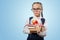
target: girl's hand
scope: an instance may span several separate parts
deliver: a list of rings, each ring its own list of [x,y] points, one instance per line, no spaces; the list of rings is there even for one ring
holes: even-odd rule
[[[36,27],[37,33],[40,32],[41,26],[40,28],[38,24]]]

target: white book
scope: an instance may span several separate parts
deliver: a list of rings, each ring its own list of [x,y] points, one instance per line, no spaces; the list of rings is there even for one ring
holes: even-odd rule
[[[27,27],[30,28],[36,28],[34,27]]]

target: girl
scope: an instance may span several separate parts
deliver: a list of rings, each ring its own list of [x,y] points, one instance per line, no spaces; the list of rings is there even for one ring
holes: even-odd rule
[[[42,7],[42,3],[39,2],[35,2],[32,4],[32,11],[34,13],[34,16],[29,18],[28,20],[26,21],[26,24],[24,28],[24,33],[27,33],[28,34],[27,40],[44,40],[44,38],[46,36],[46,33],[45,33],[46,32],[46,28],[45,28],[45,19],[43,18],[43,15],[42,12],[43,12],[43,7]],[[44,22],[43,24],[42,22]],[[40,19],[43,19],[43,20]],[[44,20],[44,21],[43,21]]]

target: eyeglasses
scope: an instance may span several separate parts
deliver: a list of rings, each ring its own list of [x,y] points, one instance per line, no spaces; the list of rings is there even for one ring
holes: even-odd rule
[[[32,8],[32,10],[43,10],[40,8]]]

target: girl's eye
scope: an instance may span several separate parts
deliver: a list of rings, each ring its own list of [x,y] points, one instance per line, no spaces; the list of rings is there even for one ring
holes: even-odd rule
[[[39,8],[34,8],[31,10],[42,10]]]

